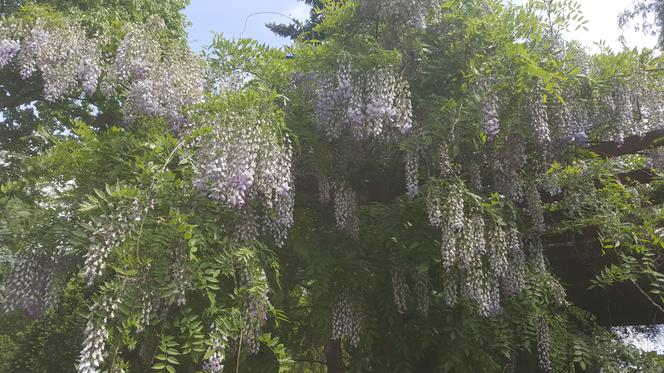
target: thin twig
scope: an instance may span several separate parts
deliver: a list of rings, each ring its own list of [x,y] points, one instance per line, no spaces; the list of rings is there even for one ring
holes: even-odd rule
[[[289,16],[282,13],[270,11],[265,11],[261,12],[256,12],[248,15],[245,19],[244,26],[242,31],[239,35],[238,37],[240,37],[245,33],[247,25],[248,20],[252,17],[257,15],[266,14],[272,14],[279,15],[285,17],[294,22],[299,24],[299,21]]]
[[[651,304],[657,308],[658,310],[664,314],[664,308],[658,304],[636,283],[637,282],[633,280],[631,281],[638,290],[641,293],[649,300]]]
[[[242,330],[241,328],[240,333],[238,348],[236,363],[236,373],[239,373],[240,359],[241,350],[242,346],[243,336],[243,328]]]

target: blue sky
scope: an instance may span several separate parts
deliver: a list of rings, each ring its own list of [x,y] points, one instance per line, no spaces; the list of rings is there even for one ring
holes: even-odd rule
[[[212,37],[211,31],[223,33],[226,38],[239,37],[250,37],[273,46],[278,47],[290,42],[288,39],[278,37],[265,27],[267,22],[289,23],[289,19],[283,16],[275,14],[264,14],[254,15],[247,19],[251,14],[261,12],[277,12],[293,18],[302,19],[308,18],[309,8],[302,2],[295,0],[192,0],[190,5],[186,8],[185,13],[192,25],[189,29],[189,40],[194,50],[198,51],[202,46],[210,44]],[[246,30],[242,33],[246,21]]]
[[[276,36],[263,25],[268,22],[288,23],[288,18],[274,14],[265,14],[255,15],[248,18],[245,32],[242,34],[246,17],[256,12],[277,12],[299,19],[304,19],[308,17],[309,8],[303,3],[296,0],[193,0],[184,12],[192,25],[189,29],[189,39],[193,49],[199,51],[201,46],[209,44],[212,39],[212,31],[223,33],[228,38],[243,36],[253,38],[277,48],[291,41]],[[630,6],[632,0],[579,0],[584,15],[588,21],[589,32],[581,30],[570,33],[569,37],[580,41],[584,45],[596,51],[594,43],[600,40],[605,40],[607,44],[615,49],[622,49],[618,39],[623,33],[629,45],[642,47],[653,47],[656,43],[656,39],[631,30],[619,30],[617,26],[617,17],[620,12]],[[527,0],[511,0],[515,3],[523,4]]]

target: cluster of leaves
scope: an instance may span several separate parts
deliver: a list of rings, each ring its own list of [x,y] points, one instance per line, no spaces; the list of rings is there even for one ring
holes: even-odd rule
[[[542,255],[542,243],[549,235],[598,225],[605,248],[619,259],[596,279],[601,286],[629,280],[660,306],[664,275],[659,274],[661,181],[635,187],[619,176],[647,166],[644,156],[615,160],[602,159],[577,147],[585,141],[615,139],[650,128],[630,102],[657,104],[659,57],[633,51],[588,56],[581,48],[562,39],[565,29],[584,25],[575,2],[532,1],[528,6],[508,6],[499,1],[428,1],[423,4],[404,0],[328,1],[319,2],[314,18],[304,27],[275,29],[301,37],[289,56],[250,40],[229,41],[219,36],[205,52],[207,88],[205,101],[190,108],[185,124],[173,131],[162,116],[139,117],[130,125],[122,125],[123,86],[110,99],[94,93],[84,105],[78,99],[47,102],[39,98],[39,78],[23,81],[11,67],[2,70],[0,107],[9,132],[2,144],[18,155],[1,175],[0,262],[4,279],[12,276],[12,261],[37,248],[52,256],[60,244],[68,267],[62,281],[48,285],[64,296],[38,320],[26,320],[17,311],[0,317],[0,369],[7,371],[69,371],[76,365],[85,372],[184,371],[299,371],[303,372],[380,371],[659,371],[662,361],[622,344],[585,311],[573,305]],[[258,216],[210,197],[193,187],[207,139],[222,138],[232,124],[274,135],[276,145],[287,145],[292,138],[295,194],[294,221],[282,248],[255,228]],[[444,288],[452,282],[441,252],[441,232],[430,225],[430,200],[447,200],[453,190],[460,191],[460,213],[472,216],[455,228],[463,249],[491,250],[481,230],[463,231],[470,222],[498,226],[523,238],[527,258],[524,290],[502,297],[500,311],[488,317],[462,295],[451,306]],[[361,137],[342,135],[330,139],[317,121],[323,81],[338,81],[332,87],[367,112],[379,112],[386,124],[395,119],[390,107],[380,107],[362,85],[343,91],[348,65],[357,76],[386,70],[408,84],[408,118],[416,124],[411,132]],[[112,39],[104,53],[113,54],[123,36],[122,25],[158,14],[167,25],[158,47],[182,46],[182,1],[70,1],[47,5],[24,4],[17,17],[67,19],[79,21],[90,35],[98,32]],[[243,171],[227,182],[258,201],[261,194],[246,187],[256,179],[279,179],[270,169],[257,169],[250,145],[223,159],[208,159],[204,167],[225,170],[227,160],[240,163]],[[563,197],[543,206],[538,190]],[[275,218],[274,210],[266,209],[264,226]],[[341,216],[357,225],[350,230],[339,222]],[[45,356],[59,355],[57,364]]]

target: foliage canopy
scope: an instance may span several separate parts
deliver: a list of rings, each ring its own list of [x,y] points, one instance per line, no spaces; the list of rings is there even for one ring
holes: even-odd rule
[[[404,372],[662,371],[662,358],[627,346],[566,294],[565,269],[555,265],[562,254],[569,265],[578,257],[560,252],[568,246],[606,262],[582,286],[609,287],[627,283],[658,310],[663,311],[661,260],[662,157],[653,141],[634,154],[600,153],[601,148],[621,149],[658,131],[663,111],[661,60],[652,50],[592,53],[562,37],[568,29],[585,25],[574,1],[533,1],[521,7],[494,0],[394,0],[324,1],[288,53],[245,39],[232,41],[219,37],[198,57],[186,47],[181,13],[186,1],[70,1],[17,4],[0,22],[0,107],[3,119],[0,155],[0,261],[4,283],[0,329],[0,368],[4,371],[159,372],[312,372],[373,371]],[[649,183],[633,177],[646,173]]]

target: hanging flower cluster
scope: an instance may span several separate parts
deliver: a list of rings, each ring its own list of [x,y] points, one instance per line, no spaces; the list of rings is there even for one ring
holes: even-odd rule
[[[534,231],[531,236],[527,237],[527,246],[529,258],[529,264],[535,269],[543,273],[546,269],[546,265],[541,237]]]
[[[582,146],[587,145],[588,137],[587,133],[590,128],[591,122],[589,106],[580,98],[572,94],[568,94],[567,100],[564,104],[556,102],[555,110],[558,120],[558,131],[563,144],[569,144],[573,143]]]
[[[442,291],[443,299],[446,305],[450,307],[454,307],[458,302],[458,282],[459,284],[457,273],[450,268],[443,268]]]
[[[415,197],[419,189],[419,155],[414,151],[409,151],[406,155],[405,169],[405,173],[407,192],[407,196],[412,199]]]
[[[171,268],[171,282],[174,286],[176,291],[176,297],[175,302],[178,306],[182,306],[186,304],[186,292],[191,286],[191,272],[188,267],[189,259],[189,249],[184,245],[177,245],[174,255],[173,264]]]
[[[500,102],[497,94],[493,90],[493,83],[491,78],[480,78],[476,85],[475,91],[482,97],[480,105],[482,116],[482,133],[486,136],[488,141],[492,140],[497,136],[500,131],[500,123],[499,116]]]
[[[293,203],[291,165],[292,152],[290,142],[279,138],[269,127],[267,122],[254,113],[226,115],[209,120],[208,124],[211,129],[211,133],[199,139],[193,185],[197,191],[236,210],[243,210],[249,201],[261,202],[264,211],[262,227],[271,234],[278,245],[283,244],[288,230],[293,224]],[[247,211],[246,217],[252,219],[257,218]]]
[[[147,212],[151,209],[151,205],[144,205],[137,199],[130,201],[120,201],[114,204],[110,203],[107,207],[109,209],[93,223],[93,232],[90,239],[91,245],[84,257],[85,261],[82,276],[87,282],[89,286],[93,285],[96,278],[102,275],[105,268],[107,258],[114,249],[122,245],[128,236],[142,220]]]
[[[341,136],[344,131],[348,131],[354,138],[361,139],[366,137],[389,138],[394,135],[390,128],[401,134],[408,133],[413,126],[409,84],[399,76],[387,69],[374,70],[365,75],[351,69],[350,65],[341,63],[337,74],[333,77],[324,77],[319,80],[317,89],[318,97],[316,105],[316,122],[320,132],[330,139],[335,139]]]
[[[104,297],[103,299],[94,303],[90,308],[90,312],[87,317],[87,323],[84,332],[83,350],[80,353],[77,369],[77,373],[98,373],[103,372],[101,368],[106,356],[105,347],[109,335],[107,326],[108,320],[115,318],[115,312],[118,306],[119,300],[114,298]]]
[[[332,192],[332,184],[327,176],[323,175],[318,175],[319,199],[320,203],[324,205],[328,204],[331,200]]]
[[[258,353],[260,346],[259,340],[263,326],[267,320],[267,308],[269,304],[267,280],[264,270],[260,269],[255,273],[250,273],[248,269],[241,270],[240,282],[242,286],[251,290],[244,303],[244,313],[246,326],[244,332],[244,338],[248,346],[249,351],[254,354]]]
[[[513,229],[509,229],[507,235],[507,246],[506,250],[507,254],[509,269],[502,277],[503,289],[508,296],[515,296],[522,292],[525,288],[525,276],[526,260],[522,242],[517,231]]]
[[[65,250],[62,246],[52,253],[43,253],[41,247],[37,247],[26,250],[19,255],[11,271],[4,282],[3,307],[5,312],[22,311],[32,318],[41,317],[46,310],[56,305],[58,300],[57,294],[62,289],[66,265]]]
[[[127,97],[124,107],[126,118],[130,123],[140,116],[162,117],[176,129],[186,124],[183,108],[201,102],[203,98],[204,83],[201,63],[189,48],[177,46],[161,46],[158,33],[164,28],[163,21],[153,16],[145,25],[129,24],[126,29],[126,33],[117,50],[116,56],[104,82],[104,92],[110,95],[119,87],[128,87]]]
[[[529,100],[531,116],[531,126],[535,136],[535,140],[541,145],[547,145],[550,141],[550,133],[546,105],[541,95],[537,89],[531,96]]]
[[[414,273],[414,281],[415,285],[414,288],[416,296],[417,302],[418,310],[422,316],[427,317],[429,313],[430,303],[430,288],[431,286],[428,274],[427,272],[422,272],[415,270]]]
[[[506,280],[513,270],[510,266],[507,247],[506,236],[504,230],[499,227],[494,225],[488,230],[487,235],[487,282],[489,286],[489,299],[488,314],[494,315],[500,313],[500,301],[501,297],[500,288],[502,286],[506,295],[515,295],[508,292],[514,290],[507,288]],[[516,266],[513,262],[511,266]]]
[[[404,314],[407,310],[407,306],[406,301],[408,291],[408,287],[406,283],[405,271],[399,262],[396,256],[392,255],[391,260],[390,273],[391,271],[391,279],[393,290],[395,306],[400,314]]]
[[[508,137],[507,142],[502,154],[495,157],[493,166],[495,179],[494,182],[496,189],[502,194],[506,196],[511,200],[517,203],[522,203],[524,196],[525,182],[521,174],[521,171],[526,161],[524,141],[520,136],[513,135]]]
[[[220,332],[215,326],[213,334],[212,332],[208,344],[208,348],[206,354],[208,356],[203,365],[203,372],[208,373],[219,373],[223,372],[226,355],[226,351],[225,350],[228,343],[228,339],[226,335]]]
[[[16,55],[19,51],[21,46],[19,41],[7,39],[2,39],[0,42],[0,68],[4,67],[11,62]]]
[[[359,234],[359,222],[357,202],[357,198],[355,192],[348,186],[342,183],[336,183],[334,187],[334,207],[336,223],[338,229],[347,232],[352,238],[357,238]]]
[[[447,142],[442,142],[440,146],[438,147],[436,157],[437,162],[435,164],[439,171],[442,177],[449,177],[454,173],[452,159],[449,152],[449,147]]]
[[[629,96],[630,95],[624,84],[618,84],[612,91],[612,103],[614,127],[616,131],[616,137],[618,142],[622,143],[626,132],[633,128],[633,111],[632,102]]]
[[[82,87],[87,94],[91,94],[95,92],[101,71],[101,52],[98,43],[93,39],[86,36],[84,31],[80,26],[73,24],[52,24],[42,19],[37,19],[31,27],[21,24],[14,24],[4,21],[0,26],[0,68],[4,67],[14,61],[19,69],[22,79],[28,79],[39,73],[43,81],[44,87],[43,91],[44,97],[47,101],[56,101],[70,94],[75,94],[77,87]]]
[[[362,317],[362,314],[359,306],[352,298],[349,289],[344,289],[341,293],[333,311],[332,326],[332,338],[335,340],[341,340],[345,337],[351,347],[355,348],[359,346]]]
[[[141,331],[148,327],[160,308],[160,299],[155,292],[155,289],[146,289],[147,285],[145,279],[141,285],[142,296],[141,303],[143,307],[142,308],[139,330]],[[146,277],[149,272],[145,271]]]
[[[551,371],[552,367],[550,359],[550,335],[549,326],[546,320],[542,317],[538,317],[538,319],[536,322],[536,331],[537,351],[539,367],[545,372]]]
[[[531,220],[533,232],[540,234],[545,231],[544,212],[540,193],[535,182],[532,180],[526,183],[525,195],[526,211]]]
[[[484,217],[476,211],[465,211],[462,192],[458,186],[452,184],[447,192],[447,198],[441,200],[432,194],[428,196],[427,207],[431,225],[441,231],[441,251],[443,270],[443,295],[446,303],[452,307],[460,297],[478,306],[480,314],[488,317],[500,313],[501,295],[513,296],[519,293],[524,287],[525,258],[518,235],[515,231],[509,230],[507,235],[501,226],[491,223],[487,229]]]
[[[445,208],[440,199],[430,194],[427,199],[427,206],[430,224],[441,231],[441,254],[443,267],[447,269],[451,268],[455,264],[457,256],[456,240],[459,232],[464,226],[464,203],[460,189],[454,183],[450,188]]]
[[[9,21],[0,22],[0,69],[15,61],[23,79],[33,78],[37,72],[43,81],[44,100],[55,101],[70,96],[80,97],[80,89],[88,95],[95,94],[101,76],[105,76],[102,82],[102,91],[111,96],[118,89],[128,90],[122,103],[128,122],[132,122],[139,116],[161,117],[176,128],[185,124],[183,108],[202,101],[204,83],[201,63],[191,50],[183,46],[161,46],[158,34],[164,27],[160,19],[153,17],[145,25],[129,24],[115,56],[109,60],[101,58],[105,39],[99,35],[89,38],[81,27],[75,23],[56,24],[39,18],[31,25]]]

